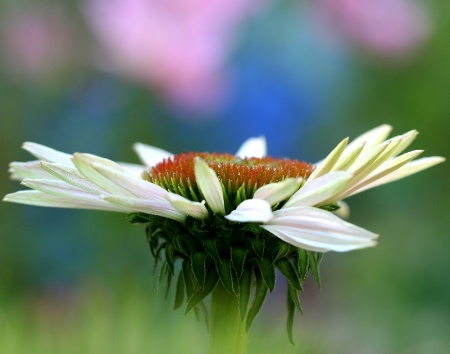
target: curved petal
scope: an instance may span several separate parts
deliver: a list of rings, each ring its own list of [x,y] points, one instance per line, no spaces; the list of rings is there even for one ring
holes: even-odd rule
[[[246,223],[244,222],[250,222],[267,223],[272,219],[273,215],[270,204],[264,200],[260,199],[248,199],[239,204],[236,210],[234,210],[228,215],[224,217],[231,221]]]
[[[298,207],[285,209],[274,212],[274,218],[266,225],[260,226],[270,232],[284,241],[293,245],[307,250],[319,252],[333,251],[342,252],[374,246],[376,242],[377,235],[369,231],[344,221],[332,213],[321,209],[310,207]]]
[[[249,158],[254,157],[261,158],[267,156],[267,148],[266,139],[262,136],[259,137],[251,138],[245,141],[241,146],[235,155],[240,158]]]
[[[20,180],[28,178],[29,179],[46,179],[55,178],[55,177],[43,169],[40,164],[39,159],[34,161],[22,162],[14,162],[10,163],[9,168],[9,172],[11,173],[10,178],[14,180]]]
[[[195,166],[194,166],[196,181],[202,194],[206,201],[206,202],[213,212],[221,215],[225,215],[225,210],[223,194],[222,190],[221,183],[214,171],[208,165],[208,164],[199,157],[195,157],[194,162]]]
[[[104,200],[114,205],[118,205],[125,208],[149,214],[154,215],[160,216],[168,218],[181,222],[185,221],[186,215],[177,210],[169,201],[152,201],[144,199],[138,198],[115,195],[107,195],[102,197]]]
[[[303,206],[318,206],[322,203],[334,197],[344,189],[349,183],[353,177],[353,175],[349,173],[341,171],[334,171],[326,174],[312,181],[308,184],[306,184],[301,188],[287,201],[283,207],[284,208]]]
[[[168,199],[174,208],[175,208],[183,214],[188,215],[197,219],[202,220],[208,218],[209,214],[204,201],[200,203],[201,202],[195,202],[187,199],[179,195],[172,193],[168,193]]]
[[[339,160],[345,149],[347,145],[349,139],[346,138],[340,142],[324,160],[316,163],[316,167],[317,166],[306,182],[306,184],[332,170],[333,168]]]
[[[21,191],[6,195],[3,200],[4,201],[30,205],[47,207],[68,208],[82,209],[99,210],[112,211],[128,213],[133,211],[132,209],[125,207],[110,204],[101,199],[92,197],[93,198],[76,198],[72,196],[65,196],[49,194],[34,190],[29,190],[25,191]]]
[[[72,156],[69,154],[61,152],[43,145],[31,142],[25,142],[22,146],[22,148],[29,152],[38,159],[44,161],[57,163],[64,164],[69,166],[73,166],[71,159]]]
[[[384,141],[388,136],[392,130],[392,125],[384,124],[372,129],[352,140],[352,142],[346,148],[350,150],[354,148],[354,147],[363,143],[365,144],[365,149],[369,149]]]
[[[144,144],[140,143],[134,143],[133,147],[139,158],[146,166],[151,167],[168,158],[173,157],[173,154],[165,150],[159,148]]]
[[[132,175],[118,168],[112,168],[96,162],[92,163],[92,167],[103,176],[109,180],[127,191],[133,195],[140,198],[145,198],[151,200],[167,200],[169,192],[159,186]]]
[[[272,183],[265,185],[258,189],[256,191],[253,197],[255,199],[260,199],[264,200],[272,206],[291,197],[299,188],[302,183],[303,179],[301,178],[288,178],[280,182]]]

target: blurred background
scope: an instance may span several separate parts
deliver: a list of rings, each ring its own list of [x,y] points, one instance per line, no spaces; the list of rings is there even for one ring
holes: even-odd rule
[[[8,162],[32,160],[20,147],[23,141],[38,142],[66,152],[91,152],[117,161],[138,162],[130,146],[139,141],[174,152],[197,151],[234,152],[246,138],[265,134],[272,157],[287,156],[313,162],[322,159],[344,136],[356,136],[384,122],[393,125],[395,136],[415,128],[421,133],[411,149],[426,149],[425,155],[449,156],[450,110],[450,4],[441,0],[211,0],[155,0],[0,1],[0,175],[1,196],[22,188],[7,177]],[[0,353],[208,353],[208,337],[203,324],[190,315],[171,311],[171,298],[165,302],[145,239],[144,227],[127,224],[125,215],[94,211],[59,210],[0,203]],[[249,353],[417,353],[445,353],[450,347],[449,202],[450,176],[448,162],[396,183],[349,198],[352,222],[382,235],[377,248],[342,254],[326,254],[322,266],[322,290],[309,281],[302,297],[305,315],[297,317],[294,331],[295,347],[289,344],[285,331],[286,306],[282,284],[270,297],[250,333]]]

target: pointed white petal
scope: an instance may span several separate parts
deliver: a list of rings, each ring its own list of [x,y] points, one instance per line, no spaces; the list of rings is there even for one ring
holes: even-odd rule
[[[169,152],[159,148],[140,143],[135,143],[133,147],[142,163],[149,167],[151,167],[161,162],[165,159],[173,157],[173,154]]]
[[[360,192],[367,189],[364,187],[392,173],[400,168],[412,160],[423,152],[423,150],[416,150],[404,154],[388,161],[383,164],[373,172],[353,187],[345,192],[345,194],[341,198],[345,198]]]
[[[267,148],[266,139],[262,136],[259,137],[251,138],[245,141],[241,146],[235,156],[241,158],[249,158],[253,157],[260,158],[267,156]]]
[[[321,209],[310,207],[298,207],[285,209],[274,212],[274,218],[266,225],[260,226],[286,242],[298,247],[308,250],[321,252],[332,251],[342,252],[374,246],[377,235],[369,231],[344,221],[332,213]]]
[[[54,195],[33,190],[21,191],[6,195],[3,200],[5,201],[23,204],[38,206],[49,207],[68,208],[81,209],[100,210],[121,212],[128,213],[132,211],[131,209],[116,206],[99,199],[81,199]]]
[[[253,197],[255,199],[262,199],[269,203],[270,207],[278,203],[287,199],[295,193],[299,188],[302,183],[303,179],[301,178],[288,178],[280,182],[272,183],[263,186],[256,191]]]
[[[133,194],[129,192],[124,188],[121,187],[102,175],[93,167],[93,163],[99,164],[115,169],[120,169],[120,167],[113,161],[90,154],[78,153],[73,154],[73,162],[76,167],[81,174],[101,188],[109,193],[114,194],[128,196],[133,196]]]
[[[352,194],[354,194],[385,184],[393,182],[419,172],[426,169],[443,162],[447,159],[440,157],[425,157],[408,163],[400,168],[389,174],[369,184],[363,186],[363,188],[359,189]]]
[[[63,164],[70,166],[73,166],[71,159],[71,155],[64,153],[37,143],[29,142],[25,142],[22,147],[24,149],[30,153],[38,159],[43,161],[52,162]]]
[[[72,185],[87,191],[98,194],[103,194],[105,191],[92,182],[87,179],[82,175],[74,168],[69,167],[61,164],[44,162],[43,161],[39,164],[44,170],[58,179],[62,180]]]
[[[399,145],[397,147],[393,155],[394,156],[398,155],[400,153],[406,149],[418,135],[418,131],[414,130],[412,130],[402,135],[392,138],[393,139],[399,138],[401,141]]]
[[[132,175],[118,168],[112,168],[99,163],[93,162],[92,167],[104,177],[118,186],[124,189],[136,197],[152,200],[158,200],[162,201],[167,199],[169,192],[159,186]]]
[[[61,180],[49,179],[24,179],[21,184],[30,188],[46,193],[63,196],[77,198],[89,198],[93,199],[98,198],[98,194],[91,193],[67,183]]]
[[[306,184],[295,193],[285,204],[282,208],[287,208],[301,206],[320,206],[322,202],[332,199],[345,188],[352,179],[353,175],[349,173],[341,171],[334,171],[326,174]]]
[[[357,145],[355,145],[350,149],[347,147],[342,155],[331,171],[345,171],[349,169],[358,158],[363,150],[365,146],[364,142],[363,144]]]
[[[56,178],[50,174],[43,169],[40,165],[40,161],[36,160],[35,161],[23,162],[14,162],[10,163],[9,167],[9,172],[11,173],[10,178],[14,180],[22,180],[27,178],[32,179],[45,179]]]
[[[346,147],[350,150],[359,145],[365,142],[365,149],[369,149],[384,141],[388,136],[392,130],[392,126],[385,124],[377,127],[363,134],[356,138]]]
[[[195,171],[196,181],[203,196],[205,198],[206,202],[213,212],[221,215],[225,215],[225,210],[223,194],[220,180],[219,180],[214,171],[208,165],[208,164],[199,157],[195,157],[194,162],[195,166],[194,167]]]
[[[316,163],[317,167],[313,172],[308,179],[305,184],[309,183],[313,180],[331,171],[340,158],[346,147],[348,142],[348,138],[343,139],[323,161]]]
[[[195,218],[199,220],[204,220],[202,219],[208,218],[209,214],[204,201],[200,203],[189,200],[179,195],[172,193],[168,193],[168,199],[173,206],[174,207],[183,214],[188,215]]]
[[[267,223],[272,219],[273,215],[270,204],[264,200],[260,199],[248,199],[239,204],[236,210],[233,210],[229,215],[225,216],[228,220],[245,223],[246,222],[250,222]]]
[[[131,210],[164,217],[172,219],[181,222],[185,221],[186,215],[177,210],[169,201],[155,201],[138,198],[121,196],[115,195],[108,195],[103,197],[103,199],[110,203],[124,207]]]
[[[135,176],[136,177],[141,177],[146,170],[147,168],[144,166],[135,164],[119,162],[118,165],[127,172]]]

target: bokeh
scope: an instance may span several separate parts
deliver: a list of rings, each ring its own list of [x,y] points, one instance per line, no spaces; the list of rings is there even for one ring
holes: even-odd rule
[[[21,188],[17,182],[8,179],[8,162],[32,159],[20,147],[23,141],[33,141],[67,152],[89,152],[118,161],[138,162],[131,148],[135,141],[157,146],[173,152],[198,151],[234,152],[247,137],[265,135],[272,157],[287,156],[313,162],[322,159],[344,136],[354,137],[384,122],[394,126],[394,135],[416,128],[420,133],[412,148],[426,150],[424,154],[449,157],[450,109],[450,4],[440,0],[213,0],[160,0],[2,1],[0,7],[0,189],[1,196]],[[208,338],[204,323],[193,315],[172,311],[171,294],[164,301],[165,287],[158,281],[142,227],[127,224],[125,215],[105,212],[41,208],[0,203],[0,353],[208,353]],[[249,353],[413,353],[441,353],[448,352],[450,320],[449,229],[450,172],[448,162],[409,178],[350,198],[351,221],[381,235],[377,248],[341,254],[327,254],[322,265],[322,290],[309,281],[301,298],[305,314],[296,318],[293,346],[288,342],[285,329],[286,308],[283,284],[271,295],[250,333]]]

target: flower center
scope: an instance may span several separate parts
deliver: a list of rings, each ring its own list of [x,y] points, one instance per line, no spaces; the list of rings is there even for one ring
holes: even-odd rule
[[[187,153],[175,155],[171,158],[164,160],[149,170],[144,176],[147,180],[160,186],[169,191],[183,196],[188,199],[195,201],[202,201],[201,195],[197,185],[194,170],[194,158],[198,156],[208,163],[209,167],[213,169],[221,182],[225,193],[229,200],[233,200],[236,194],[240,193],[242,198],[247,199],[252,198],[256,190],[267,183],[279,182],[290,177],[295,178],[299,177],[306,178],[311,174],[314,168],[312,164],[289,159],[276,159],[271,157],[259,158],[250,158],[240,159],[231,154],[207,153]]]

